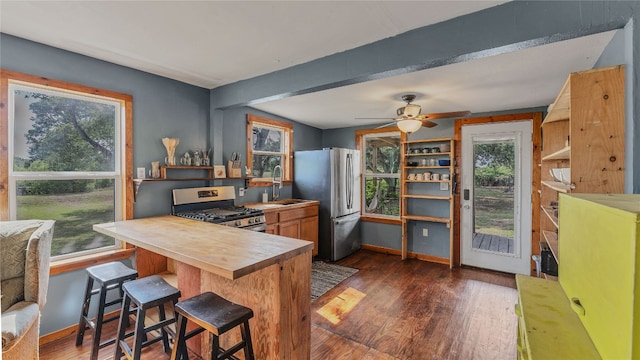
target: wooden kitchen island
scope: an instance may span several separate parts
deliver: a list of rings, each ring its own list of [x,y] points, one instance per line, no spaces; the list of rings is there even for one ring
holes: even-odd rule
[[[310,328],[311,266],[313,243],[306,241],[257,232],[253,232],[168,215],[94,225],[95,231],[117,238],[137,247],[136,262],[141,277],[166,270],[167,259],[175,260],[178,285],[184,299],[209,291],[219,294],[229,300],[251,308],[255,316],[250,321],[251,333],[256,359],[310,359]],[[193,340],[188,346],[193,350],[203,354],[208,345],[208,336]],[[222,347],[239,339],[239,331],[231,331],[220,338]]]

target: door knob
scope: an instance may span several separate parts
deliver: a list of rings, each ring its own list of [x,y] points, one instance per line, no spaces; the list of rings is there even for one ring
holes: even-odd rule
[[[467,210],[470,209],[470,205],[466,204],[462,207]]]

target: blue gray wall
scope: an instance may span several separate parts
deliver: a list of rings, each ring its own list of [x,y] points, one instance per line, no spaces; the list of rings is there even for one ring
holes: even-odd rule
[[[149,170],[151,161],[163,159],[166,153],[160,139],[167,136],[181,138],[178,152],[193,148],[203,148],[208,146],[209,106],[209,90],[87,57],[0,33],[0,66],[6,69],[129,94],[133,95],[133,117],[134,167],[145,167]],[[51,276],[47,303],[42,312],[41,334],[46,334],[77,323],[85,281],[84,270]],[[143,183],[134,209],[135,217],[142,217],[170,213],[170,189],[176,185],[170,182]]]
[[[213,140],[215,143],[222,142],[222,159],[219,163],[227,163],[233,151],[241,154],[241,159],[243,164],[247,164],[246,129],[246,115],[250,114],[277,120],[288,122],[293,124],[293,151],[318,149],[322,148],[322,130],[309,126],[298,123],[289,119],[284,118],[249,107],[239,107],[226,110],[222,113],[223,119],[222,130],[213,135]],[[262,194],[266,189],[270,199],[272,199],[272,189],[269,185],[268,187],[249,187],[244,197],[238,197],[238,193],[236,193],[236,203],[242,204],[256,202],[261,202]],[[280,191],[280,198],[292,198],[292,185],[285,185]],[[244,182],[236,180],[236,183],[231,183],[232,179],[225,182],[237,186],[243,186]]]

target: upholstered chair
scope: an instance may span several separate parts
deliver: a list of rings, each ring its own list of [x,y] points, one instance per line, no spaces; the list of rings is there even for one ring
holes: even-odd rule
[[[40,311],[45,304],[49,277],[49,270],[51,241],[53,236],[54,221],[48,220],[24,220],[22,221],[8,221],[0,222],[0,275],[1,281],[0,288],[2,296],[1,301],[2,355],[2,359],[6,360],[23,359],[38,359],[38,348],[40,317]]]

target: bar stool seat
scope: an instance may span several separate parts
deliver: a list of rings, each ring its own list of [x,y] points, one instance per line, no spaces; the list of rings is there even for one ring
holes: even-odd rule
[[[164,351],[168,353],[170,351],[169,342],[169,335],[174,336],[174,332],[167,326],[176,322],[175,309],[175,305],[181,295],[179,290],[169,284],[158,275],[154,275],[132,281],[123,284],[124,298],[122,305],[122,309],[128,309],[133,303],[136,308],[136,324],[134,332],[133,349],[125,342],[126,333],[125,335],[126,326],[124,317],[120,316],[114,359],[120,359],[124,353],[126,359],[132,359],[136,360],[140,359],[142,348],[159,341],[163,341]],[[146,311],[155,307],[158,307],[159,321],[145,328]],[[168,319],[166,317],[164,304],[170,303],[174,308],[174,313],[172,317]],[[160,329],[161,335],[147,341],[147,333]]]
[[[104,314],[105,308],[122,302],[123,298],[122,283],[136,279],[138,275],[137,271],[126,266],[121,263],[116,261],[90,267],[86,269],[88,276],[84,300],[78,325],[76,341],[76,346],[82,345],[86,329],[93,329],[93,336],[92,349],[90,357],[91,360],[97,359],[99,349],[114,343],[116,338],[113,338],[101,343],[102,324],[119,319],[119,316],[113,316],[108,318],[104,318]],[[91,320],[88,314],[91,303],[91,298],[99,293],[98,311],[95,323]],[[119,297],[108,302],[106,301],[107,293],[113,290],[118,290]],[[99,288],[93,289],[94,282],[99,284]],[[126,318],[128,320],[129,311]]]
[[[176,304],[175,308],[178,315],[177,334],[171,357],[172,360],[178,359],[189,360],[186,345],[186,340],[206,330],[210,333],[211,341],[211,359],[231,359],[236,352],[244,349],[245,360],[254,359],[249,324],[249,319],[253,317],[253,311],[249,308],[231,302],[212,292],[207,292],[180,302]],[[242,340],[227,350],[221,349],[219,345],[219,336],[230,330],[240,325]],[[197,324],[198,328],[186,334],[186,328],[187,320]]]

